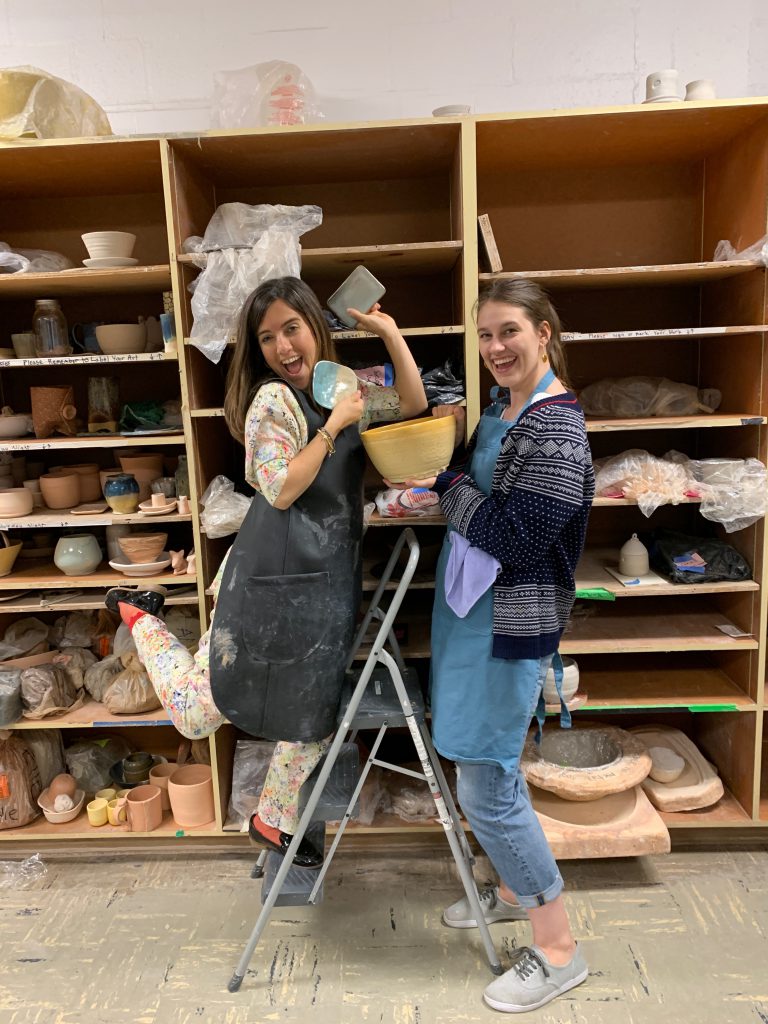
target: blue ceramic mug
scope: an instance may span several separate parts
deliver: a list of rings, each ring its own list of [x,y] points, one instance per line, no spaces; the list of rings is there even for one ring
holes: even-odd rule
[[[97,354],[101,352],[96,336],[96,327],[102,325],[103,322],[90,322],[88,323],[76,323],[72,328],[70,333],[73,344],[79,349],[86,352]]]

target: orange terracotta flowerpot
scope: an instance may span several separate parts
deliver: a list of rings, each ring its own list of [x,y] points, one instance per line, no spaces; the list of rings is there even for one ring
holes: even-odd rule
[[[215,817],[211,766],[199,764],[190,764],[177,769],[168,781],[168,793],[173,817],[179,826],[188,827],[200,826],[213,821]]]
[[[44,502],[50,509],[70,509],[80,504],[80,477],[75,473],[58,473],[56,474],[45,474],[40,477],[40,487]]]

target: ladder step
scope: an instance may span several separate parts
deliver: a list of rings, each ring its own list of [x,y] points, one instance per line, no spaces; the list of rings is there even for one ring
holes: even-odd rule
[[[318,804],[312,817],[312,822],[338,821],[342,819],[346,811],[359,778],[359,753],[356,743],[344,743],[341,748]],[[299,803],[299,811],[302,813],[313,790],[323,765],[324,758],[300,790]],[[352,810],[353,818],[359,811],[359,801]]]
[[[351,729],[364,729],[379,728],[385,721],[390,726],[401,726],[406,724],[401,705],[389,671],[386,666],[380,664],[375,667],[351,724]],[[422,722],[425,717],[425,703],[415,668],[407,667],[403,675],[403,682],[417,721]],[[340,703],[343,715],[360,675],[360,671],[347,673]]]
[[[318,870],[299,868],[294,864],[290,868],[274,906],[300,906],[307,905],[309,896],[317,880]],[[282,855],[274,851],[270,851],[265,862],[263,881],[261,891],[261,903],[265,902],[284,859]],[[310,826],[305,834],[307,838],[320,848],[324,848],[325,836],[325,826],[322,822]],[[314,906],[322,902],[324,886],[320,886]]]

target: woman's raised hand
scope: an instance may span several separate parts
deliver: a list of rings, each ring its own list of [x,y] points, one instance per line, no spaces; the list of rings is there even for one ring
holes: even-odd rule
[[[364,403],[361,393],[358,391],[351,395],[348,395],[338,401],[329,415],[326,425],[328,429],[338,433],[346,427],[361,420],[364,410]]]
[[[437,418],[448,416],[454,416],[455,433],[454,448],[458,446],[464,438],[466,415],[465,407],[454,404],[440,405],[432,407],[432,415]]]
[[[384,339],[394,336],[399,336],[399,330],[395,321],[391,316],[381,311],[379,303],[377,303],[366,313],[350,307],[347,311],[357,322],[359,327]]]

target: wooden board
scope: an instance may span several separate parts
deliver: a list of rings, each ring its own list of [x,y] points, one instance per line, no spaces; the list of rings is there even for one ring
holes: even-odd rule
[[[549,290],[564,289],[622,287],[656,287],[662,285],[701,284],[711,281],[764,269],[763,264],[758,261],[738,261],[702,262],[621,267],[588,268],[563,270],[538,270],[507,272],[496,274],[480,274],[480,280],[511,279],[522,277],[537,281]]]
[[[107,511],[103,514],[89,515],[82,514],[74,515],[67,511],[45,510],[37,510],[24,517],[9,519],[0,517],[0,529],[39,529],[94,526],[106,526],[116,524],[134,524],[151,525],[155,523],[178,523],[191,521],[191,514],[181,515],[174,513],[166,515],[146,515],[139,513],[117,515]]]
[[[9,359],[0,359],[0,369],[29,369],[58,366],[64,367],[79,366],[85,366],[89,367],[116,364],[114,365],[140,363],[175,362],[179,359],[176,353],[153,352],[151,353],[136,353],[108,356],[98,354],[84,355],[73,354],[69,356],[51,358]]]
[[[586,427],[588,433],[616,431],[687,429],[758,426],[766,422],[766,417],[749,413],[735,414],[722,414],[714,413],[710,415],[703,414],[698,416],[609,419],[587,418]]]
[[[0,614],[20,613],[33,614],[48,612],[58,613],[79,610],[98,610],[104,607],[105,589],[85,593],[75,590],[59,590],[37,594],[31,586],[27,585],[25,589],[31,592],[29,596],[0,602]],[[199,600],[195,583],[188,584],[192,587],[191,592],[177,593],[186,589],[185,577],[175,577],[176,584],[172,586],[165,584],[168,590],[164,606],[187,605],[197,605]]]
[[[99,728],[103,726],[168,726],[172,724],[166,713],[160,708],[146,713],[119,715],[111,714],[102,703],[89,699],[84,705],[74,711],[40,720],[23,719],[10,727],[16,730],[51,728]]]
[[[185,445],[185,439],[182,433],[169,434],[119,435],[110,436],[98,434],[72,437],[60,436],[44,439],[35,439],[3,440],[2,449],[11,452],[42,451],[57,451],[69,449],[82,449],[86,451],[93,448],[154,447],[161,445]]]
[[[620,670],[614,668],[606,669],[592,663],[588,668],[580,667],[579,690],[584,690],[589,695],[583,711],[654,708],[660,709],[723,706],[753,711],[757,705],[729,677],[725,672],[715,667],[667,667],[662,663],[652,668],[636,667],[634,659],[625,661]]]

